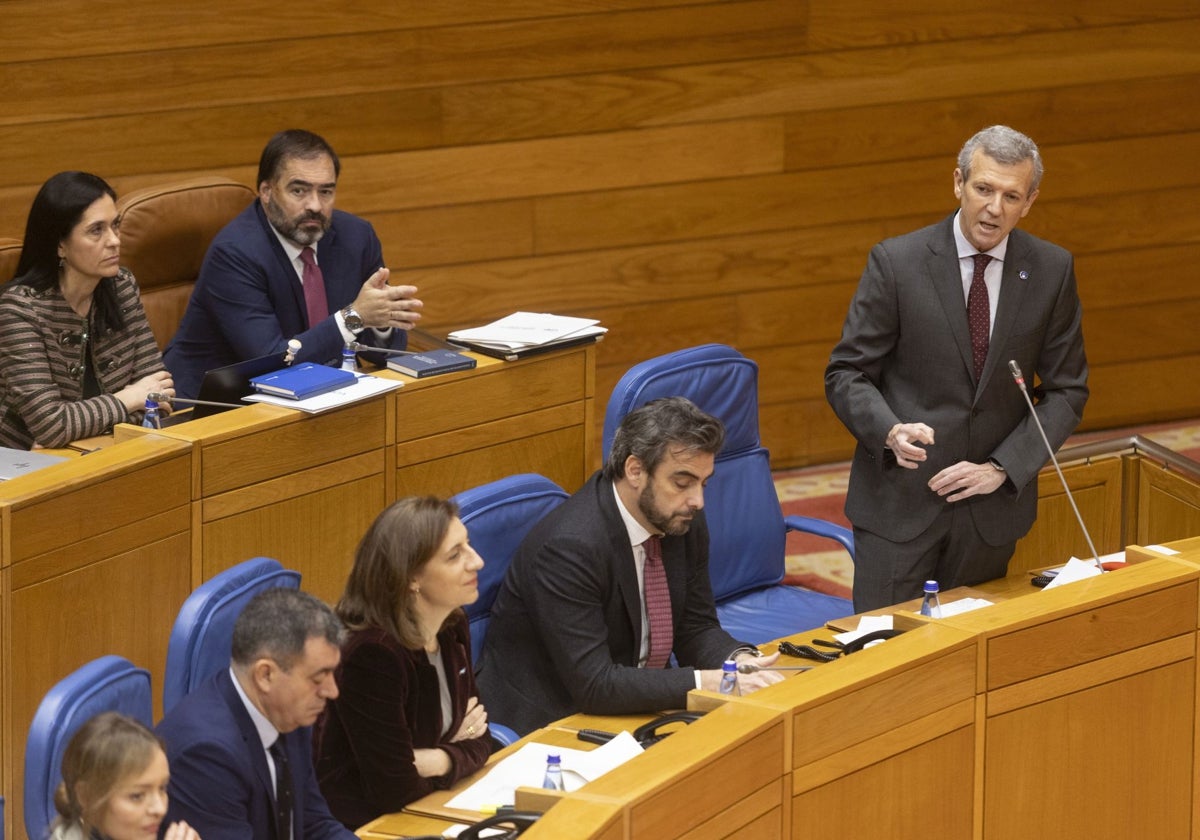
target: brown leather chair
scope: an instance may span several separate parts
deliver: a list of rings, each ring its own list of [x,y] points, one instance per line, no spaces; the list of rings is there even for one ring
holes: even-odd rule
[[[129,193],[117,201],[121,216],[121,264],[129,268],[137,279],[148,320],[160,348],[164,348],[177,329],[183,315],[205,254],[214,235],[251,202],[256,193],[246,185],[219,176],[202,176],[175,183],[146,188]],[[0,267],[4,258],[0,245]]]
[[[13,279],[22,249],[22,240],[0,237],[0,284],[6,283]]]

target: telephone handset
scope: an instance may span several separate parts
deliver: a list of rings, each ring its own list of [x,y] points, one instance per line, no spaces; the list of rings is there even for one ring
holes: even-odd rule
[[[891,629],[881,629],[863,635],[850,642],[846,643],[843,649],[843,654],[848,655],[863,649],[867,645],[875,641],[890,639],[904,632],[903,630]]]
[[[460,840],[477,840],[481,837],[489,837],[498,840],[512,840],[517,837],[538,820],[542,813],[529,811],[515,811],[508,813],[494,815],[470,826],[457,835]],[[499,830],[505,832],[500,834],[482,833],[486,829]]]
[[[704,712],[698,711],[679,711],[664,715],[646,723],[634,730],[633,736],[644,748],[650,746],[668,736],[674,730],[670,729],[664,732],[660,732],[661,729],[680,723],[689,724],[703,716]]]

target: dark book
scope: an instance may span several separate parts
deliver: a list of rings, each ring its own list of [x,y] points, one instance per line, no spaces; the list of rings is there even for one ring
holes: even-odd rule
[[[434,349],[396,357],[387,362],[387,368],[414,378],[422,378],[457,371],[474,369],[477,364],[476,359],[448,349]]]
[[[283,368],[273,372],[251,378],[250,382],[257,392],[299,400],[352,385],[357,381],[357,375],[349,371],[309,362]]]

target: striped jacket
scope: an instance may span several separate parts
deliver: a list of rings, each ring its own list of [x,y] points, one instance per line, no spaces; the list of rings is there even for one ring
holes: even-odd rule
[[[40,293],[27,285],[8,283],[0,293],[0,445],[28,450],[35,442],[46,447],[60,447],[78,439],[108,432],[114,424],[127,421],[140,422],[141,412],[128,416],[124,405],[113,394],[138,379],[163,368],[162,357],[149,326],[134,277],[123,267],[115,279],[118,304],[126,327],[109,331],[99,339],[89,337],[89,321],[73,311],[57,287]],[[82,399],[85,364],[91,362],[102,392],[98,397]]]

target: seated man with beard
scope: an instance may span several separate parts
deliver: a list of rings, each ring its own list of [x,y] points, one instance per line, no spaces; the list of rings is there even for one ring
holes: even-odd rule
[[[708,533],[703,512],[703,492],[724,439],[722,423],[681,396],[652,401],[626,416],[615,436],[608,462],[580,490],[536,525],[518,548],[495,601],[480,663],[478,684],[491,716],[523,734],[574,712],[597,714],[629,714],[683,708],[692,688],[718,689],[723,661],[758,656],[753,647],[734,640],[718,623],[708,570]],[[738,677],[743,694],[783,678],[778,672],[763,671]],[[755,663],[772,665],[778,654]]]
[[[205,371],[273,353],[284,354],[292,338],[302,343],[295,362],[337,363],[346,342],[401,349],[406,345],[406,333],[420,317],[421,301],[414,298],[415,286],[389,286],[380,242],[369,222],[333,208],[340,161],[331,146],[317,134],[295,129],[277,133],[265,146],[259,163],[257,199],[217,234],[209,248],[180,327],[163,355],[175,380],[178,397],[196,398]]]

